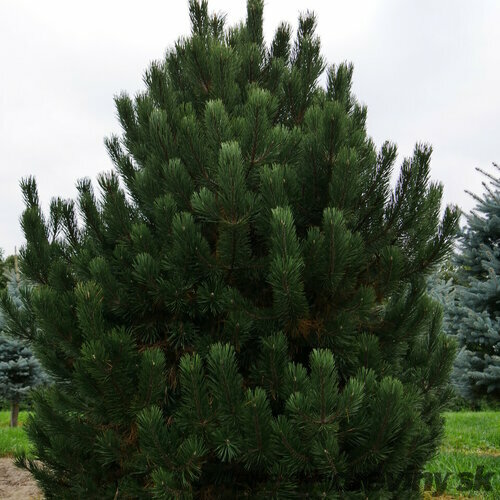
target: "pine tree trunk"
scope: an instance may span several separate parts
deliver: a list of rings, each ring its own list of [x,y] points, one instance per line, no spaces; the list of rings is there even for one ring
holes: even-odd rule
[[[13,402],[11,406],[11,412],[10,427],[17,427],[18,423],[19,407],[19,403],[15,402]]]

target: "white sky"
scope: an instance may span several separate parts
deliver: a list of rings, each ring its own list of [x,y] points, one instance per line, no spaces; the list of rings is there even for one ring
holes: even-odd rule
[[[160,58],[179,36],[188,34],[189,24],[187,1],[147,0],[136,1],[100,0],[74,1],[0,0],[0,246],[8,255],[23,242],[19,221],[23,206],[19,185],[20,178],[32,174],[36,176],[44,208],[53,196],[76,197],[75,181],[83,176],[95,179],[97,173],[112,167],[103,145],[103,137],[119,131],[112,96],[123,90],[133,94],[142,87],[142,75],[151,60]],[[285,20],[295,26],[298,13],[307,9],[316,11],[324,58],[331,64],[346,60],[354,62],[354,90],[359,100],[368,105],[368,131],[379,147],[386,138],[399,146],[399,162],[412,152],[415,142],[424,141],[433,144],[432,177],[444,184],[445,201],[469,210],[474,205],[463,189],[481,192],[481,179],[474,167],[492,171],[491,161],[500,162],[500,2],[496,0],[352,0],[348,2],[336,0],[266,0],[265,35],[269,41],[279,21]],[[227,12],[230,25],[245,17],[246,0],[210,0],[210,10]]]

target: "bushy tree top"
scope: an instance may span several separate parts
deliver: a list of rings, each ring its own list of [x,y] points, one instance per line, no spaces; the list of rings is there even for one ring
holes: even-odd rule
[[[440,332],[440,310],[425,294],[425,274],[449,251],[457,222],[457,210],[448,207],[440,219],[441,186],[429,181],[431,147],[417,144],[413,156],[404,160],[395,189],[389,187],[397,148],[388,142],[377,151],[365,128],[366,110],[351,93],[352,65],[342,64],[328,68],[326,89],[316,83],[325,66],[311,13],[301,16],[295,41],[287,24],[280,25],[269,47],[262,36],[263,1],[250,0],[245,23],[226,30],[223,17],[209,15],[206,2],[190,2],[191,35],[178,41],[162,61],[153,63],[145,75],[146,90],[133,98],[123,93],[115,99],[123,134],[105,141],[116,170],[99,177],[100,194],[95,194],[89,179],[78,182],[79,201],[53,200],[48,217],[41,212],[34,179],[21,183],[27,207],[21,219],[27,242],[22,252],[22,271],[38,285],[30,301],[37,328],[27,333],[38,348],[44,364],[60,383],[38,393],[33,420],[27,425],[39,462],[25,462],[49,495],[176,498],[295,497],[346,492],[418,490],[419,471],[436,448],[442,427],[439,415],[449,396],[447,387],[454,347]]]
[[[468,192],[477,201],[476,208],[466,215],[466,224],[461,233],[460,243],[456,258],[461,277],[465,280],[469,277],[486,278],[489,266],[484,262],[492,259],[498,259],[500,255],[499,243],[500,239],[500,180],[493,175],[479,169],[479,173],[485,176],[488,182],[483,182],[484,192],[480,195]],[[496,169],[500,170],[497,165],[493,164]]]

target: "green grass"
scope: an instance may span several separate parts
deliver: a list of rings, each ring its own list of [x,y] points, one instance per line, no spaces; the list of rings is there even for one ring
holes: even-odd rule
[[[0,411],[0,428],[2,429],[9,426],[10,420],[10,411]],[[19,412],[18,422],[21,427],[25,422],[27,418],[28,414],[28,412],[24,411]]]
[[[10,416],[10,411],[0,411],[0,457],[5,456],[12,456],[23,451],[30,452],[30,445],[27,437],[22,428],[23,423],[26,421],[27,416],[27,412],[20,412],[19,417],[19,426],[16,428],[9,428]]]
[[[443,478],[445,474],[450,473],[446,488],[443,493],[449,498],[469,498],[493,500],[500,498],[500,412],[486,411],[482,412],[451,412],[445,414],[446,423],[445,434],[439,454],[427,464],[426,471],[433,473],[439,473]],[[485,473],[493,473],[491,480],[491,491],[479,490],[468,488],[463,491],[458,490],[462,484],[459,477],[460,473],[470,473],[474,475],[481,465]],[[432,493],[436,494],[436,483],[433,484]],[[430,493],[425,496],[430,498]]]
[[[500,452],[500,412],[490,411],[484,411],[480,412],[467,412],[445,413],[446,423],[444,440],[442,444],[442,449],[459,450],[466,452],[471,452],[486,453],[490,451],[495,451]]]

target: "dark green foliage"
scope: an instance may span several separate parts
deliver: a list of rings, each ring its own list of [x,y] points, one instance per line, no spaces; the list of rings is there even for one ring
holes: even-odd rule
[[[449,399],[448,376],[455,355],[452,343],[440,333],[441,310],[425,295],[425,274],[448,253],[457,224],[457,211],[449,207],[439,219],[441,187],[429,182],[430,147],[417,144],[413,157],[405,160],[394,192],[389,183],[396,156],[396,146],[386,142],[378,153],[365,128],[366,110],[351,93],[352,66],[330,67],[326,90],[316,84],[324,66],[313,15],[302,15],[294,43],[288,25],[281,25],[268,49],[262,38],[262,1],[250,0],[246,23],[225,31],[223,18],[208,16],[206,3],[190,2],[192,33],[145,73],[146,91],[133,98],[123,94],[115,99],[124,136],[107,138],[106,145],[117,170],[99,177],[99,194],[95,195],[89,179],[78,182],[78,202],[54,201],[49,218],[41,214],[34,179],[21,183],[27,206],[22,222],[27,242],[22,254],[22,270],[39,285],[31,298],[38,329],[30,335],[57,384],[36,393],[34,414],[27,425],[37,461],[21,461],[34,474],[49,498],[309,498],[355,495],[402,498],[417,494],[420,471],[437,448],[443,425],[440,413]],[[77,209],[83,224],[77,226]]]

